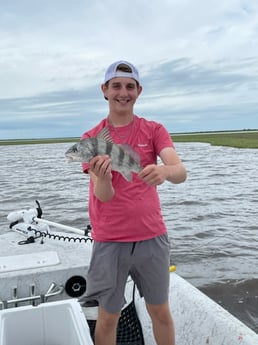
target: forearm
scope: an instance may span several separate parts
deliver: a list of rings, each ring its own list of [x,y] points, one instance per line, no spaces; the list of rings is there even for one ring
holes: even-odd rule
[[[177,184],[181,183],[185,181],[187,176],[186,170],[183,164],[181,163],[177,163],[179,164],[171,165],[162,165],[162,166],[164,170],[164,174],[166,177],[165,179],[170,182],[176,184]]]
[[[162,161],[163,165],[162,164],[163,170],[163,174],[166,180],[172,183],[177,184],[181,183],[185,181],[187,177],[187,173],[184,165],[174,149],[170,148],[164,148],[160,153],[160,157]]]
[[[112,179],[104,179],[97,177],[95,177],[94,182],[94,193],[95,195],[100,201],[105,202],[106,202],[112,199],[114,195],[114,189],[112,183]]]
[[[94,193],[97,198],[101,201],[106,202],[112,199],[114,195],[114,189],[112,183],[112,175],[111,162],[109,157],[107,156],[97,156],[93,158],[92,158],[90,162],[89,163],[89,173],[93,183],[94,187]]]

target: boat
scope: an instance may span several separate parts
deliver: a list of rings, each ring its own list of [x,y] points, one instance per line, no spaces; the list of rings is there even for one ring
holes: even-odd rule
[[[87,283],[86,276],[91,255],[92,241],[90,234],[90,226],[85,230],[75,228],[44,219],[42,215],[42,210],[38,201],[36,208],[12,211],[7,217],[10,224],[8,229],[1,229],[0,243],[0,345],[51,345],[55,344],[70,345],[92,345],[97,314],[97,302],[85,303],[83,298],[87,289]],[[177,345],[258,345],[258,336],[255,332],[176,273],[175,269],[170,269],[170,297],[169,301],[175,325]],[[127,302],[121,314],[117,334],[117,344],[124,345],[155,345],[153,336],[151,322],[146,310],[143,299],[139,295],[132,280],[128,279],[125,293]]]

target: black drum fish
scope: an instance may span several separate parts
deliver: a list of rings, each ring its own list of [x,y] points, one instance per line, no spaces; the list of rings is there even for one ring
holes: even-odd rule
[[[106,126],[96,137],[83,139],[77,143],[67,150],[65,154],[66,158],[70,161],[84,162],[88,162],[94,157],[100,155],[107,155],[110,157],[111,161],[112,170],[116,171],[122,174],[125,179],[130,182],[132,181],[132,172],[139,173],[142,169],[140,162],[140,156],[129,145],[125,144],[115,144],[110,136],[109,131]]]

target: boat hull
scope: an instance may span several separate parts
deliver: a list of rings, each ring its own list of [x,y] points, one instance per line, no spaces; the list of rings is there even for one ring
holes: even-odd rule
[[[61,300],[82,298],[87,286],[83,284],[83,280],[87,273],[91,255],[91,243],[70,242],[45,238],[43,245],[39,239],[35,243],[24,245],[19,245],[20,236],[13,232],[8,232],[0,237],[1,254],[0,261],[0,315],[4,313],[6,309],[17,307],[28,306],[33,307],[42,303]],[[171,276],[169,301],[175,325],[177,345],[254,345],[258,344],[258,335],[240,321],[173,271]],[[146,345],[155,345],[151,322],[143,301],[136,290],[135,301],[136,308],[142,327]],[[126,298],[129,304],[133,297],[133,282],[129,280],[126,289]],[[16,266],[19,256],[26,255],[31,256],[31,263],[27,259]],[[44,253],[50,260],[35,259],[35,254]],[[91,315],[90,318],[96,318],[96,306],[93,315],[89,309],[84,311],[84,315]],[[10,266],[6,264],[6,257],[10,257]],[[1,265],[1,257],[5,263]],[[52,262],[50,258],[54,257]]]
[[[169,302],[175,325],[176,335],[176,345],[234,345],[238,344],[245,345],[254,345],[258,344],[258,335],[239,320],[184,279],[175,273],[171,273],[170,296]],[[136,307],[142,326],[146,340],[146,344],[151,345],[156,344],[153,338],[151,324],[145,308],[143,300],[138,297],[136,299]]]

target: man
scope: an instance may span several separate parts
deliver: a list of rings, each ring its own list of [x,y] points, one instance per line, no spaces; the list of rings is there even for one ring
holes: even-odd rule
[[[91,130],[83,134],[82,138],[96,137],[106,126],[114,143],[119,144],[127,144],[140,156],[142,169],[138,174],[134,172],[132,182],[127,181],[119,172],[112,170],[111,158],[107,155],[94,157],[89,163],[83,163],[83,171],[90,174],[90,189],[89,210],[94,242],[92,257],[88,274],[87,297],[99,301],[99,310],[95,333],[95,345],[114,345],[116,341],[116,329],[122,307],[124,303],[124,290],[127,279],[130,274],[144,299],[153,324],[154,336],[158,345],[175,345],[174,327],[168,304],[169,278],[169,244],[166,227],[162,218],[159,199],[156,187],[166,181],[177,183],[185,182],[186,176],[186,170],[175,150],[170,135],[161,124],[141,118],[134,114],[134,105],[142,90],[137,69],[131,63],[124,61],[114,62],[107,70],[104,82],[101,87],[103,94],[109,105],[109,115]],[[162,164],[157,164],[157,157],[161,158]]]

